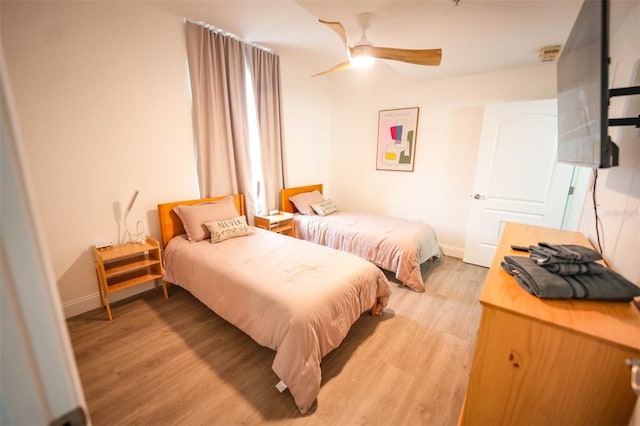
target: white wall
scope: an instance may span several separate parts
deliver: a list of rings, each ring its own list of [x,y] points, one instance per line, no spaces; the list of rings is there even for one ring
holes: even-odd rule
[[[0,7],[2,45],[17,107],[17,114],[23,138],[27,165],[33,186],[38,215],[43,221],[44,237],[67,316],[99,306],[99,294],[89,246],[98,241],[119,239],[116,216],[120,216],[137,188],[141,192],[129,216],[130,225],[142,219],[146,231],[159,238],[156,203],[178,199],[196,198],[197,194],[183,23],[175,16],[132,2],[3,2]],[[141,286],[114,294],[114,300],[146,288]]]
[[[287,178],[286,186],[290,187],[301,186],[311,183],[329,183],[330,169],[329,147],[331,123],[331,106],[328,91],[329,87],[326,80],[310,78],[308,71],[301,69],[294,63],[281,57],[281,71],[284,125],[284,136],[287,166]]]
[[[556,98],[556,72],[553,64],[419,83],[401,79],[384,64],[376,64],[374,70],[351,70],[332,76],[331,141],[331,191],[327,194],[343,208],[358,209],[410,219],[425,221],[434,227],[445,254],[462,257],[477,153],[485,104],[551,98]],[[420,107],[416,144],[415,172],[377,171],[375,166],[378,116],[379,110],[410,107]]]
[[[601,222],[601,240],[605,257],[618,272],[637,285],[640,285],[640,130],[632,127],[609,127],[609,134],[620,147],[620,167],[599,170],[598,182],[596,192],[598,211]],[[613,75],[610,87],[640,86],[640,1],[635,0],[636,5],[630,13],[625,13],[623,22],[614,22],[611,26],[610,55],[611,60],[610,71]],[[611,118],[639,116],[640,112],[640,96],[612,98],[609,112]],[[592,198],[593,193],[589,192],[583,211],[582,221],[579,229],[595,244],[597,239]],[[612,16],[616,11],[617,3],[613,2],[611,6]]]

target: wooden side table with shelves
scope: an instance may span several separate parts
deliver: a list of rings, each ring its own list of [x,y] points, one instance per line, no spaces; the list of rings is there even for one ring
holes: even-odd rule
[[[256,215],[254,218],[254,222],[256,227],[290,236],[293,236],[293,215],[292,213],[280,211],[278,214],[270,215]]]
[[[137,285],[154,280],[156,280],[156,288],[158,284],[157,280],[161,281],[165,299],[168,298],[166,283],[162,279],[164,273],[160,246],[158,241],[148,236],[143,244],[135,242],[114,246],[104,249],[98,249],[94,246],[91,247],[94,259],[94,265],[96,270],[102,305],[106,307],[109,320],[113,320],[108,298],[109,294]]]

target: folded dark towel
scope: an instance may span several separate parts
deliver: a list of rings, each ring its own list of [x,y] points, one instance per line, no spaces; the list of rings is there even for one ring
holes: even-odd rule
[[[519,285],[529,293],[541,298],[555,298],[566,299],[575,297],[577,292],[559,275],[554,274],[542,267],[537,265],[531,258],[524,256],[505,256],[504,260],[501,264],[502,268],[516,279]]]
[[[539,242],[537,246],[529,246],[530,257],[535,260],[537,264],[542,265],[555,264],[559,263],[561,264],[586,263],[596,261],[602,258],[600,254],[594,250],[580,245],[564,244],[554,245],[543,242]]]
[[[553,273],[563,275],[570,275],[593,274],[600,274],[606,271],[606,268],[600,264],[593,262],[587,263],[578,263],[574,264],[564,263],[557,263],[553,264],[543,265],[544,268]]]
[[[519,285],[529,293],[541,298],[550,299],[583,299],[607,301],[629,301],[640,294],[640,288],[612,270],[605,268],[600,274],[563,275],[555,274],[538,265],[531,258],[523,256],[506,256],[501,264],[504,270],[515,278]]]

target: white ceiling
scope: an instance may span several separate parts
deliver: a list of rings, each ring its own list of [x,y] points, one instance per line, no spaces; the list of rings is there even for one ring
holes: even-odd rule
[[[358,13],[369,12],[373,14],[371,26],[367,31],[367,37],[374,45],[413,49],[443,48],[442,62],[439,67],[420,66],[390,61],[382,62],[408,77],[418,81],[442,78],[539,64],[538,54],[541,47],[565,43],[583,0],[460,0],[457,6],[450,0],[408,1],[397,0],[373,1],[299,0],[172,1],[161,0],[148,2],[155,6],[193,21],[201,21],[230,32],[245,40],[273,49],[284,59],[295,63],[312,74],[322,71],[346,60],[346,54],[339,38],[330,28],[318,22],[318,18],[342,22],[349,35],[350,46],[362,36],[357,21]],[[616,0],[616,2],[633,4],[640,0]],[[354,72],[348,69],[339,73]]]

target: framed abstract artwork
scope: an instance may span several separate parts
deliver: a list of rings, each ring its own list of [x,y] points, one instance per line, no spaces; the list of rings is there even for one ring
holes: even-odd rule
[[[379,111],[377,149],[376,170],[408,171],[411,172],[414,170],[417,128],[419,112],[419,107],[385,110]]]

